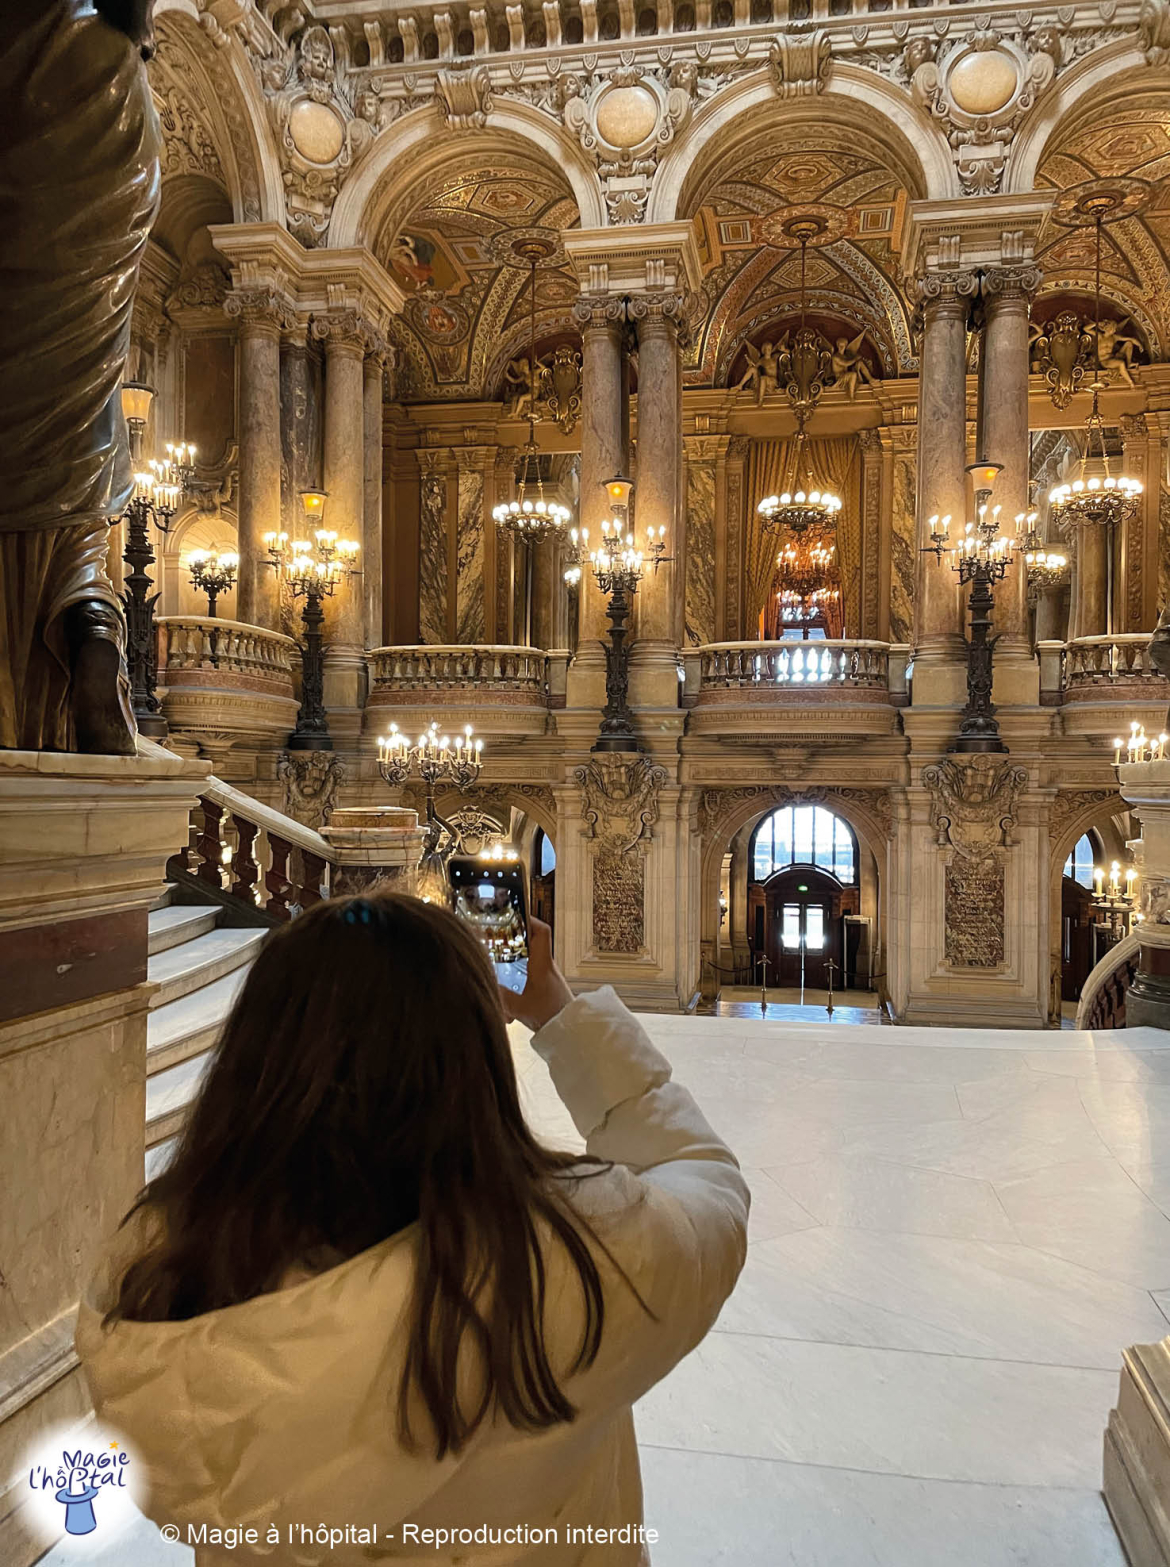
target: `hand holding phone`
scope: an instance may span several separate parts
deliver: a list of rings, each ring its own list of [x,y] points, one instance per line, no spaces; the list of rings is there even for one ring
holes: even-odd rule
[[[528,923],[529,955],[525,988],[520,994],[504,986],[500,987],[501,1000],[506,1018],[510,1021],[521,1021],[535,1033],[560,1012],[573,998],[573,992],[553,960],[551,927],[532,916]]]

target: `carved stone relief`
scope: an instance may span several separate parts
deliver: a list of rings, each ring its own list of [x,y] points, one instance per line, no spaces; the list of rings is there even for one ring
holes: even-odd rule
[[[724,789],[708,789],[703,792],[698,809],[698,826],[702,838],[718,838],[726,820],[746,802],[757,801],[763,806],[821,804],[830,809],[852,806],[872,823],[877,832],[888,839],[892,832],[892,805],[888,791],[883,789],[860,789],[814,785],[806,788],[795,788],[785,785],[757,784]]]
[[[637,223],[642,219],[659,156],[688,122],[693,108],[693,83],[677,81],[666,67],[651,69],[625,65],[613,71],[580,76],[557,76],[554,98],[563,122],[595,164],[603,186],[611,223],[619,225]]]
[[[277,774],[284,784],[283,812],[304,825],[318,830],[327,823],[335,802],[338,786],[344,781],[345,771],[340,759],[335,753],[320,751],[285,751],[278,757]]]
[[[949,757],[922,770],[922,783],[931,793],[931,819],[939,849],[950,852],[944,878],[944,963],[957,969],[997,969],[1005,962],[1005,906],[1004,883],[1007,852],[1013,846],[1018,797],[1028,780],[1027,770],[993,754],[977,754],[957,759]]]
[[[635,954],[645,948],[645,881],[644,852],[658,814],[658,792],[667,779],[666,769],[641,755],[601,754],[574,770],[574,778],[582,791],[586,836],[593,841],[592,890],[592,943],[597,952]]]

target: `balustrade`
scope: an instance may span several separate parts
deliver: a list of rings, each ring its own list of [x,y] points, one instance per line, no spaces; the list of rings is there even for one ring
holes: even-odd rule
[[[700,692],[710,689],[817,686],[889,689],[890,645],[884,642],[850,639],[806,641],[752,642],[709,644],[698,649],[700,672]]]
[[[175,857],[172,869],[193,878],[223,902],[237,901],[274,924],[284,922],[328,896],[336,854],[319,834],[212,777],[192,814],[188,846]]]
[[[1076,1024],[1077,1029],[1112,1029],[1126,1027],[1126,996],[1137,969],[1139,954],[1139,937],[1132,933],[1108,950],[1086,978],[1078,1005]]]
[[[163,643],[164,684],[172,685],[195,672],[214,672],[216,683],[232,683],[232,677],[242,677],[240,683],[264,682],[271,690],[291,693],[297,644],[291,637],[256,626],[209,617],[163,617],[159,622]]]
[[[380,648],[369,654],[374,688],[385,687],[395,690],[487,687],[498,685],[529,689],[543,698],[547,682],[547,655],[541,650],[521,646],[499,645],[428,646],[412,645]]]
[[[1062,679],[1066,692],[1086,687],[1117,687],[1119,695],[1131,697],[1136,687],[1162,685],[1162,679],[1149,659],[1150,633],[1128,633],[1078,638],[1066,644],[1064,649]]]

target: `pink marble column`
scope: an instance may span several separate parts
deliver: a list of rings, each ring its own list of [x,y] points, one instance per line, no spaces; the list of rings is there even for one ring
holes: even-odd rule
[[[1034,266],[995,268],[983,274],[985,321],[982,348],[984,359],[984,451],[988,459],[1004,465],[995,485],[991,504],[999,506],[1001,527],[1011,537],[1017,516],[1029,510],[1030,447],[1028,405],[1029,349],[1028,327],[1031,296],[1039,285],[1040,273]],[[1031,657],[1026,566],[1014,556],[1002,582],[995,590],[994,628],[998,636],[997,657]]]
[[[601,521],[611,513],[603,486],[623,465],[621,386],[621,337],[624,303],[619,299],[582,297],[574,307],[574,316],[582,330],[582,393],[580,507],[579,525],[588,530],[591,548],[601,541]],[[605,616],[606,602],[587,568],[582,573],[579,592],[578,657],[586,661],[599,661],[602,655],[597,641],[605,636],[608,623]]]
[[[281,530],[280,333],[295,324],[293,305],[274,290],[261,288],[236,290],[225,300],[225,311],[239,320],[239,468],[237,616],[241,621],[277,630],[279,625],[279,593],[276,574],[264,564],[267,552],[263,535]]]
[[[631,298],[628,310],[638,329],[638,414],[637,465],[634,513],[636,539],[640,548],[645,544],[648,529],[664,527],[668,555],[682,555],[681,455],[682,445],[679,343],[678,338],[684,300],[678,295],[648,295]],[[647,569],[636,596],[636,636],[643,655],[651,643],[677,646],[681,639],[675,578],[681,563],[661,566],[657,572]]]
[[[383,528],[382,509],[383,487],[383,388],[385,361],[385,347],[378,342],[363,362],[364,492],[362,543],[363,571],[362,584],[364,645],[367,650],[383,646]]]

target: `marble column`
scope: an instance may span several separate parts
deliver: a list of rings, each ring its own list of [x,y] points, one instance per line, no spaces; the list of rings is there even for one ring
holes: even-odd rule
[[[678,556],[682,550],[680,488],[682,434],[679,389],[679,323],[683,301],[678,295],[634,296],[627,305],[638,331],[638,453],[634,507],[635,531],[639,547],[644,546],[648,528],[656,534],[664,526],[668,554]],[[646,571],[636,597],[637,652],[643,660],[653,648],[673,648],[681,641],[681,628],[677,623],[674,566]]]
[[[1075,631],[1077,637],[1106,635],[1108,629],[1108,554],[1111,530],[1099,524],[1083,522],[1077,525],[1077,553]]]
[[[296,316],[291,303],[273,289],[240,289],[228,295],[224,308],[228,315],[238,318],[239,390],[239,462],[237,618],[243,622],[279,630],[279,594],[276,574],[263,564],[267,552],[263,535],[281,530],[280,332],[293,326]]]
[[[383,594],[383,389],[385,362],[385,346],[378,342],[363,361],[364,485],[362,548],[363,573],[362,582],[364,646],[367,650],[383,646]]]
[[[557,645],[554,634],[554,596],[556,581],[554,570],[557,545],[555,540],[548,538],[536,543],[533,556],[532,601],[530,608],[531,642],[534,647],[547,651]]]
[[[929,518],[950,515],[952,539],[962,530],[966,515],[966,334],[970,300],[977,288],[975,277],[967,271],[933,272],[918,281],[923,313],[918,425],[917,496],[917,567],[914,612],[915,667],[914,704],[947,705],[966,700],[959,589],[949,558],[921,552],[930,540]]]
[[[333,317],[326,315],[314,319],[312,331],[326,345],[323,482],[328,497],[323,524],[340,538],[364,543],[365,515],[365,463],[364,360],[369,342],[369,330],[355,311],[344,311]],[[363,602],[362,577],[343,577],[326,607],[325,635],[326,639],[325,701],[327,709],[361,709],[365,693]],[[381,563],[366,561],[364,548],[358,553],[357,566],[363,573]]]
[[[982,275],[985,321],[982,345],[983,360],[984,452],[989,460],[1003,464],[995,485],[991,504],[999,507],[1002,530],[1012,537],[1016,517],[1030,510],[1030,451],[1028,401],[1030,300],[1040,282],[1040,271],[1032,266],[993,268]],[[1039,673],[1031,652],[1026,568],[1022,559],[1012,556],[1004,580],[995,588],[994,629],[996,636],[996,703],[1037,701]]]
[[[622,443],[621,338],[624,307],[622,299],[586,296],[578,300],[573,312],[582,334],[582,392],[580,501],[579,526],[588,530],[590,546],[596,547],[601,537],[601,523],[610,513],[608,498],[602,485],[621,469],[625,456]],[[568,706],[599,708],[604,704],[604,658],[601,643],[607,632],[606,601],[586,565],[578,589],[578,650],[569,673]]]

